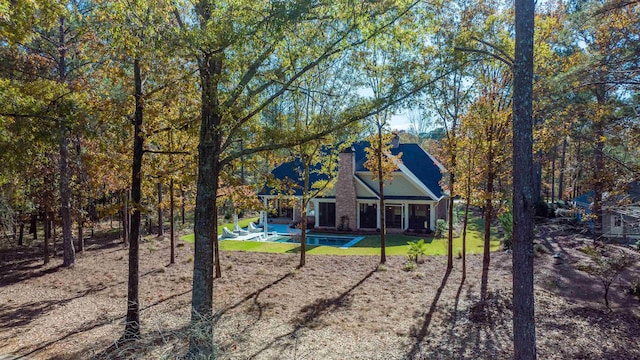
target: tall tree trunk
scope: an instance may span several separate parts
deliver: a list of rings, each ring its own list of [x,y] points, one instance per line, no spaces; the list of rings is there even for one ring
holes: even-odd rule
[[[602,174],[606,172],[604,158],[604,119],[598,115],[594,115],[598,117],[593,120],[593,134],[595,138],[594,157],[594,161],[592,171],[592,183],[594,195],[592,210],[594,217],[594,234],[596,239],[599,239],[602,234],[602,197],[605,190],[605,175]],[[606,98],[604,85],[598,85],[595,90],[598,106],[602,108],[606,105]]]
[[[466,239],[467,231],[468,217],[470,201],[468,196],[465,204],[464,221],[462,235],[462,283],[466,278]],[[470,192],[468,192],[467,195],[470,196]]]
[[[582,146],[581,139],[579,136],[578,141],[576,146],[575,155],[575,160],[574,160],[577,165],[578,168],[576,172],[575,171],[575,176],[573,180],[574,189],[574,193],[573,198],[578,197],[580,194],[579,181],[582,174],[581,150]]]
[[[555,156],[555,152],[552,158],[551,169],[551,203],[555,203],[555,162],[556,164]]]
[[[450,192],[449,203],[448,215],[449,217],[448,222],[449,226],[448,233],[448,247],[447,270],[452,269],[453,265],[453,218],[454,196],[454,189],[455,175],[454,171],[456,158],[455,155],[455,149],[453,149],[451,157],[451,165],[449,171],[449,188]]]
[[[218,232],[217,219],[217,204],[218,182],[221,170],[219,161],[220,149],[222,140],[220,126],[221,116],[217,102],[217,84],[222,68],[222,61],[219,55],[204,54],[199,60],[199,71],[201,86],[201,125],[198,152],[198,173],[194,230],[195,238],[191,325],[192,335],[190,339],[189,353],[193,356],[210,356],[213,352],[213,324],[211,319],[213,302],[213,285],[212,260],[215,255],[216,272],[219,272],[219,259],[216,255],[217,251]]]
[[[559,177],[558,182],[558,198],[559,200],[563,200],[565,199],[564,190],[564,176],[566,165],[566,156],[567,140],[566,135],[563,140],[561,153]]]
[[[59,148],[60,152],[60,189],[61,207],[60,211],[62,219],[63,253],[63,266],[68,267],[73,266],[75,262],[75,249],[72,236],[72,230],[71,209],[70,200],[71,196],[70,181],[70,170],[68,164],[68,138],[67,131],[63,123],[61,124],[60,133],[60,144]]]
[[[25,228],[24,220],[20,218],[19,229],[18,246],[23,246],[24,244],[24,226]]]
[[[309,159],[303,158],[304,165],[303,184],[303,194],[302,198],[301,219],[301,247],[299,268],[301,268],[305,265],[306,261],[306,242],[307,214],[307,210],[309,186]]]
[[[71,197],[71,192],[70,183],[71,177],[69,165],[69,136],[66,121],[59,119],[59,149],[60,157],[59,161],[60,181],[60,195],[61,205],[60,212],[62,219],[63,253],[63,266],[68,267],[73,266],[75,262],[75,249],[72,236],[72,228],[71,207],[70,203]],[[65,35],[65,19],[61,16],[59,28],[60,43],[59,52],[59,81],[63,84],[67,82],[66,50]]]
[[[471,182],[473,163],[473,155],[470,146],[468,157],[468,168],[467,179],[466,196],[465,194],[466,201],[465,208],[463,229],[462,240],[462,283],[466,278],[466,238],[468,219],[469,209],[470,205],[471,187]]]
[[[129,192],[126,188],[122,193],[121,197],[122,205],[122,215],[123,229],[122,233],[124,246],[129,246],[130,230],[130,219],[128,206],[129,198]]]
[[[44,264],[48,264],[50,256],[49,251],[49,243],[51,235],[51,226],[50,222],[48,218],[48,212],[45,211],[44,220],[44,246],[43,251],[44,249]]]
[[[175,264],[175,231],[174,224],[175,226],[174,207],[175,207],[174,200],[174,179],[172,174],[170,178],[169,190],[170,202],[170,248],[171,246],[170,255],[170,264]],[[173,152],[173,129],[169,133],[169,148],[170,152]],[[173,169],[174,164],[173,159],[173,155],[170,153],[169,158],[170,165]]]
[[[37,214],[33,213],[35,214],[31,214],[30,223],[29,233],[33,234],[33,240],[37,240]]]
[[[532,168],[533,164],[532,153],[533,149],[532,100],[533,58],[534,14],[535,0],[515,0],[515,47],[513,93],[513,238],[513,254],[512,258],[513,274],[513,325],[514,359],[523,360],[532,360],[536,358],[533,277],[533,209],[534,201]]]
[[[493,203],[495,174],[490,164],[493,162],[492,153],[490,149],[489,156],[490,160],[488,161],[487,186],[485,205],[484,234],[483,265],[481,279],[481,298],[484,302],[486,298],[488,283],[488,275],[490,264],[490,252],[491,230],[491,226],[493,211]]]
[[[130,241],[129,249],[128,290],[127,311],[125,329],[122,339],[127,340],[138,338],[140,334],[139,299],[139,247],[141,216],[140,207],[142,194],[141,189],[143,149],[143,143],[144,141],[141,129],[143,121],[143,113],[142,84],[140,64],[138,59],[134,59],[135,110],[134,125],[134,137],[132,167],[132,176],[131,191],[132,203],[134,208],[131,220]]]
[[[382,163],[382,145],[382,127],[378,125],[378,146],[376,155],[378,158],[378,181],[380,198],[379,202],[380,216],[380,224],[381,228],[380,235],[380,240],[381,256],[380,263],[385,265],[386,261],[386,211],[384,201],[384,185]]]
[[[181,188],[181,222],[183,227],[185,224],[185,208],[186,206],[185,193],[182,187]]]
[[[541,151],[538,151],[535,157],[535,161],[532,166],[533,172],[533,178],[532,183],[534,200],[534,204],[538,204],[541,200],[542,192],[542,158]]]
[[[170,245],[171,248],[170,253],[170,264],[175,264],[175,233],[174,222],[175,224],[174,215],[174,181],[172,177],[170,180],[169,194],[170,196]]]
[[[17,216],[14,216],[12,226],[13,241],[16,242],[17,238],[17,225],[18,221]]]
[[[56,224],[55,213],[54,212],[50,212],[49,217],[50,227],[52,230],[52,244],[53,256],[56,257],[57,255],[57,229]]]
[[[78,251],[80,252],[84,252],[84,234],[83,223],[81,219],[79,219],[78,222]]]
[[[162,182],[158,182],[157,186],[158,194],[158,236],[164,236],[163,211],[162,208],[162,190],[163,192],[162,186]]]

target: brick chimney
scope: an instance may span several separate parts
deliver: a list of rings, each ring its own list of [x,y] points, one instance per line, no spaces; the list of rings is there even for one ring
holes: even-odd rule
[[[399,135],[397,131],[394,131],[393,134],[392,141],[391,139],[392,148],[398,148],[400,143],[400,139]]]
[[[357,229],[357,213],[356,190],[354,174],[355,172],[355,154],[353,148],[348,148],[339,154],[338,173],[338,178],[335,186],[336,200],[336,228],[340,230]]]

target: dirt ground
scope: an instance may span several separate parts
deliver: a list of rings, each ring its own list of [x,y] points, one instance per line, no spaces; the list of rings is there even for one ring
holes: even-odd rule
[[[447,274],[445,257],[430,257],[413,271],[403,271],[404,257],[390,257],[385,270],[376,271],[378,258],[374,256],[308,256],[304,270],[295,270],[299,255],[223,252],[221,261],[223,276],[215,281],[216,341],[221,359],[504,359],[512,357],[511,255],[503,252],[493,253],[485,292],[486,300],[481,302],[482,256],[469,256],[467,279],[461,284],[461,260],[455,259],[453,271]],[[59,256],[45,267],[35,250],[0,251],[0,356],[10,354],[39,359],[106,358],[175,358],[186,352],[192,281],[192,249],[187,243],[178,248],[176,265],[168,266],[169,252],[168,239],[145,241],[141,246],[141,324],[143,336],[133,349],[112,347],[123,331],[127,289],[127,250],[116,240],[97,238],[88,242],[88,250],[78,256],[75,268],[61,269]],[[539,359],[640,359],[640,302],[623,290],[631,281],[640,279],[638,252],[627,251],[636,261],[612,286],[610,297],[612,312],[604,307],[602,286],[587,274],[577,269],[578,265],[588,263],[587,257],[577,249],[592,241],[554,229],[539,226],[541,234],[537,240],[546,251],[538,255],[535,266],[537,346]]]

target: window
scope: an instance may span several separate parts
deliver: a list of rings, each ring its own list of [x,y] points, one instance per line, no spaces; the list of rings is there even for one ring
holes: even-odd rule
[[[336,203],[318,202],[319,222],[318,226],[327,227],[336,227]]]
[[[403,226],[403,205],[385,205],[385,223],[387,228],[392,228],[401,229]]]
[[[430,225],[430,205],[426,204],[410,204],[409,207],[409,229],[420,230],[429,229]]]
[[[622,223],[623,223],[621,215],[613,215],[613,220],[612,218],[613,223],[613,227],[622,227]]]
[[[362,203],[359,205],[360,217],[360,228],[368,228],[373,229],[377,228],[377,208],[376,204],[368,204]]]

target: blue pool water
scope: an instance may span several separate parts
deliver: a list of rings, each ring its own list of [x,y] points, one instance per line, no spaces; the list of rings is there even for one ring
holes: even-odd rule
[[[307,234],[306,243],[308,245],[330,246],[334,246],[344,248],[348,248],[352,246],[364,238],[365,237],[341,236],[325,235]],[[274,241],[279,242],[294,243],[299,242],[289,236],[284,236],[279,239]]]

